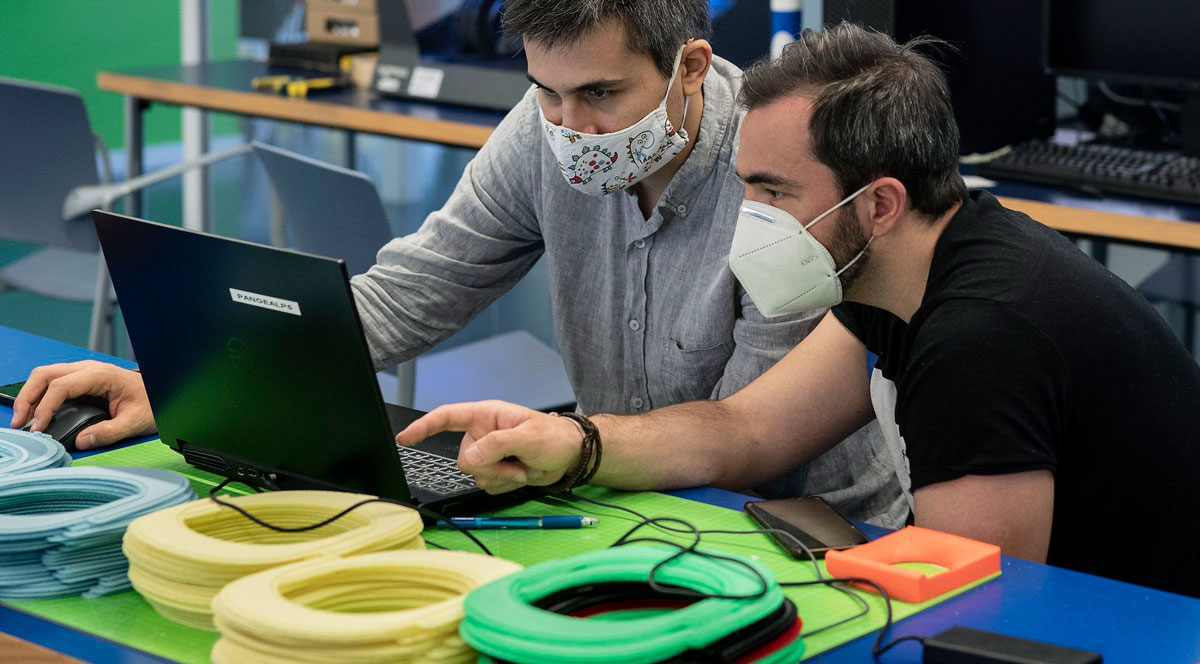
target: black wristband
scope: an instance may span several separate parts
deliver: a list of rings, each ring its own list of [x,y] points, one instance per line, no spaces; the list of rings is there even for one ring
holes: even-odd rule
[[[598,470],[601,454],[601,444],[598,430],[594,423],[585,416],[574,413],[552,413],[553,416],[559,416],[572,420],[580,429],[583,435],[580,457],[578,462],[572,470],[566,473],[557,482],[541,488],[545,493],[552,494],[564,493],[589,482]]]

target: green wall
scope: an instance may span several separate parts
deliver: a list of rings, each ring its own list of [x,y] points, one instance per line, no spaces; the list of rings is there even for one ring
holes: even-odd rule
[[[123,104],[120,95],[101,91],[95,85],[97,71],[180,64],[179,0],[0,0],[0,75],[71,87],[82,92],[92,124],[112,149],[123,145]],[[238,0],[210,0],[210,53],[214,61],[236,57],[238,32]],[[152,143],[178,141],[180,134],[179,109],[153,105],[146,118],[147,142]],[[217,134],[237,131],[233,118],[219,117],[212,130]]]

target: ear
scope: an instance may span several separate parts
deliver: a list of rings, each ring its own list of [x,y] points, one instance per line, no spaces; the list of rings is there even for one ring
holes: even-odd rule
[[[711,45],[707,40],[697,39],[685,44],[681,58],[682,71],[681,76],[682,91],[685,96],[691,96],[700,92],[704,81],[711,65],[713,54]]]
[[[890,177],[884,177],[875,181],[861,196],[862,204],[866,206],[870,222],[872,235],[877,238],[886,235],[891,232],[897,222],[903,215],[907,206],[907,192],[904,186],[898,179]]]

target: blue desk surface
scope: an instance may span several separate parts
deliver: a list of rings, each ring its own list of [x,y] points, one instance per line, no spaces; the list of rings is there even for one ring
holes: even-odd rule
[[[1101,652],[1108,664],[1153,662],[1200,662],[1200,600],[1171,594],[1005,556],[1000,578],[894,625],[891,636],[908,634],[933,635],[957,624]],[[159,658],[17,611],[0,603],[0,630],[88,661],[122,663],[161,662]],[[102,355],[0,326],[0,384],[22,380],[38,364],[85,359],[108,359]],[[810,660],[819,663],[871,662],[872,634]],[[674,492],[683,497],[740,510],[746,497],[711,487]],[[906,641],[883,657],[885,663],[921,662],[920,645]],[[1105,533],[1097,533],[1097,546],[1113,546],[1113,555],[1136,555],[1136,549],[1119,546],[1117,539]],[[7,418],[11,411],[0,406],[0,418]],[[876,537],[881,531],[868,529]]]

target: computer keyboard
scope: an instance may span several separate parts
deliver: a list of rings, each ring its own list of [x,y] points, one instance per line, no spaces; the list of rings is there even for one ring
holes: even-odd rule
[[[1070,187],[1090,187],[1105,193],[1146,197],[1200,205],[1200,157],[1183,156],[1177,152],[1140,150],[1095,144],[1063,145],[1035,139],[1018,145],[1009,153],[978,166],[976,171],[980,176],[1018,180]]]
[[[460,471],[455,460],[415,448],[396,445],[408,483],[426,490],[443,494],[449,494],[476,487],[473,477]]]

